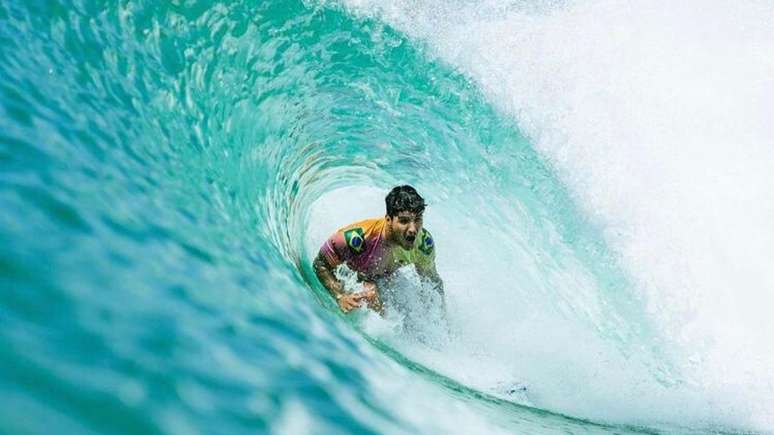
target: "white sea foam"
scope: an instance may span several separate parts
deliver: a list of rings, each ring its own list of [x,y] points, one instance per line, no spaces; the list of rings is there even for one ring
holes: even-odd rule
[[[615,354],[603,338],[577,331],[577,325],[551,314],[526,314],[507,279],[508,266],[482,265],[479,273],[446,272],[460,282],[475,281],[485,297],[500,299],[494,308],[478,311],[475,298],[451,289],[451,305],[467,334],[468,351],[477,339],[481,348],[514,375],[532,381],[541,406],[590,417],[621,421],[726,424],[763,430],[774,427],[774,322],[770,313],[774,300],[774,175],[774,6],[760,1],[622,2],[618,1],[516,2],[501,6],[498,2],[393,1],[346,0],[353,13],[379,17],[424,44],[434,53],[472,78],[498,108],[511,115],[547,161],[553,166],[587,214],[604,230],[606,241],[634,281],[635,289],[660,337],[678,352],[671,356],[679,374],[671,379],[676,385],[648,385],[646,369]],[[590,286],[581,270],[563,274],[581,289]],[[448,364],[471,379],[481,370],[471,366],[466,373],[456,361]],[[509,358],[501,349],[515,347]]]

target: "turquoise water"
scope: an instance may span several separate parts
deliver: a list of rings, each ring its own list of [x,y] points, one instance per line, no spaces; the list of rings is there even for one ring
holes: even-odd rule
[[[0,241],[0,320],[0,433],[534,433],[732,433],[768,430],[770,403],[771,381],[748,369],[761,389],[752,391],[743,379],[716,380],[700,368],[716,354],[685,350],[648,286],[671,289],[667,283],[644,280],[614,237],[628,231],[612,224],[582,189],[584,178],[565,163],[578,155],[546,146],[538,113],[509,101],[529,101],[530,95],[497,91],[486,78],[503,79],[496,67],[473,68],[460,54],[448,55],[455,39],[436,40],[411,18],[429,16],[425,10],[289,0],[217,2],[5,2],[0,5]],[[326,234],[351,220],[381,214],[384,194],[396,183],[413,183],[428,200],[427,224],[438,242],[438,269],[446,281],[450,334],[434,343],[421,342],[412,331],[366,314],[341,315],[312,275],[310,261]],[[437,10],[441,35],[471,6],[451,4]],[[767,349],[758,348],[761,367],[768,368]]]

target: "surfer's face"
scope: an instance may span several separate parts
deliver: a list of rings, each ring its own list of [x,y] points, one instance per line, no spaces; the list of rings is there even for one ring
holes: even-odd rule
[[[415,240],[422,228],[422,214],[417,214],[407,211],[403,211],[394,216],[387,216],[387,223],[390,228],[392,241],[398,244],[405,249],[411,249],[414,245]]]

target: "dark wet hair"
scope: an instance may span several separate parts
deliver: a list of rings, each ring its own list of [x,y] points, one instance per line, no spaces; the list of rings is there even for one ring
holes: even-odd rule
[[[426,205],[424,200],[412,186],[406,185],[394,187],[385,198],[387,215],[392,217],[396,216],[401,212],[407,211],[417,214],[423,213]]]

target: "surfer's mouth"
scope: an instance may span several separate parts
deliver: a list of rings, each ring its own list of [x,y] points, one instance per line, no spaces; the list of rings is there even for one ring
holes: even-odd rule
[[[413,243],[416,237],[417,236],[412,235],[409,235],[405,236],[405,238],[408,242]]]

